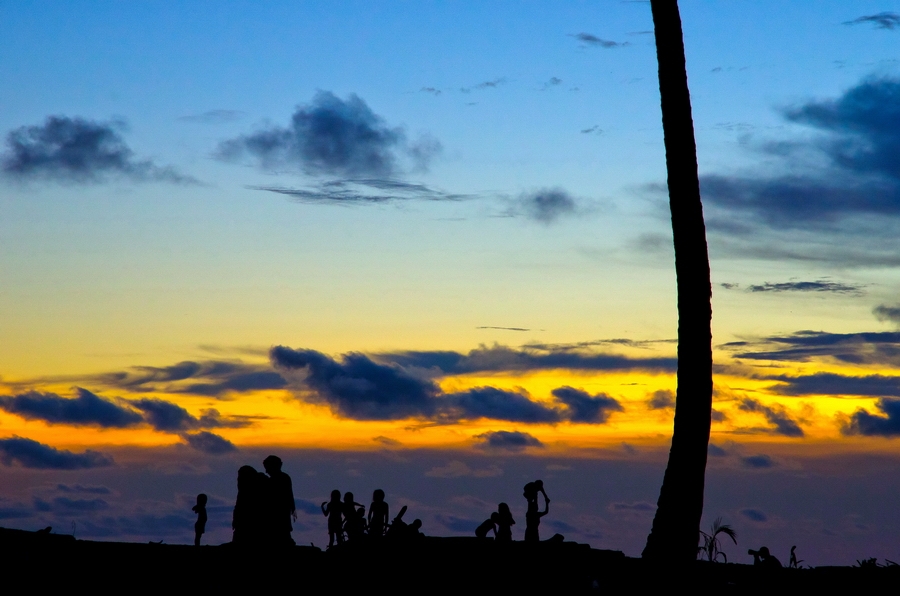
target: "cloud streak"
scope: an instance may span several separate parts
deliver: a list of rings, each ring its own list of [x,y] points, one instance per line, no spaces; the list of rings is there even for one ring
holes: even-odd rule
[[[0,439],[0,462],[7,466],[18,465],[25,468],[36,469],[70,470],[95,468],[109,466],[113,464],[112,458],[96,451],[88,450],[81,453],[74,453],[70,451],[57,449],[30,439],[14,436],[6,439]]]

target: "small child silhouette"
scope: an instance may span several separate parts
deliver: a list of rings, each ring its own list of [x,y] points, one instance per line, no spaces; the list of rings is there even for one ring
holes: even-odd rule
[[[331,500],[327,502],[322,502],[321,508],[324,515],[328,518],[329,548],[333,546],[336,538],[339,544],[343,544],[342,519],[342,512],[341,493],[338,489],[331,492]]]
[[[383,490],[378,489],[373,492],[373,500],[370,506],[368,514],[368,530],[369,536],[375,537],[379,537],[383,536],[389,521],[389,507],[385,500],[385,494]]]
[[[497,527],[496,536],[496,540],[499,542],[512,542],[512,535],[511,526],[515,524],[509,506],[505,503],[500,503],[498,506],[498,517],[495,523]]]
[[[196,505],[191,509],[199,516],[195,524],[195,538],[194,542],[195,546],[199,546],[200,544],[202,534],[205,533],[205,528],[207,520],[207,515],[206,506],[208,498],[206,494],[201,493],[197,495],[197,500]]]

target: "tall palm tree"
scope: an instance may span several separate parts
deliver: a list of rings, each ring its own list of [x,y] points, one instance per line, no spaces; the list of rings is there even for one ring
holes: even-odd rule
[[[671,448],[652,529],[642,555],[645,559],[672,562],[695,561],[703,503],[705,476],[712,407],[711,288],[708,254],[699,185],[697,160],[681,22],[677,0],[651,0],[656,43],[670,206],[674,239],[678,312],[678,371],[674,429]]]

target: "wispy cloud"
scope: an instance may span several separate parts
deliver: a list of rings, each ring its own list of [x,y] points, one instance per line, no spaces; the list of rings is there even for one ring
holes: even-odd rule
[[[422,184],[393,179],[362,178],[357,179],[333,180],[313,185],[306,188],[296,188],[273,186],[260,186],[251,188],[285,195],[298,202],[310,204],[339,204],[348,205],[381,203],[416,200],[429,201],[447,201],[454,202],[472,199],[473,195],[450,193]]]
[[[863,294],[863,285],[835,282],[825,279],[821,279],[814,281],[765,282],[762,284],[747,286],[747,292],[773,292],[777,293],[786,292],[815,292],[854,295],[858,296]]]
[[[198,180],[178,172],[175,168],[160,166],[148,159],[137,159],[120,134],[125,125],[121,122],[103,122],[64,116],[49,116],[42,125],[23,126],[8,132],[5,143],[6,149],[0,156],[0,170],[6,178],[19,181],[40,180],[80,183],[97,183],[118,177],[140,182],[154,181],[181,184],[195,184]]]
[[[773,427],[770,431],[774,434],[790,437],[803,437],[805,433],[795,420],[794,421],[783,407],[772,407],[764,405],[755,399],[745,398],[740,401],[737,406],[740,410],[762,414]]]
[[[900,14],[893,12],[882,12],[877,14],[862,16],[857,18],[843,23],[845,25],[871,24],[880,29],[893,30],[900,27]]]
[[[562,217],[574,215],[577,211],[577,202],[568,192],[561,188],[547,188],[525,193],[519,196],[509,214],[514,215],[523,215],[528,218],[543,224],[552,224]]]
[[[603,39],[587,32],[583,32],[575,34],[570,34],[570,36],[575,38],[587,46],[594,46],[608,49],[630,45],[629,42],[619,42]]]

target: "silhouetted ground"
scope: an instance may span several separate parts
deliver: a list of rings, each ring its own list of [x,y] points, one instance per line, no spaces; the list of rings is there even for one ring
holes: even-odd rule
[[[313,546],[300,546],[271,550],[238,548],[232,545],[202,546],[77,541],[71,536],[0,529],[0,554],[4,572],[4,585],[28,585],[34,590],[90,591],[96,593],[160,590],[235,593],[247,590],[247,594],[282,586],[288,589],[367,594],[384,593],[503,593],[520,594],[645,593],[683,589],[730,594],[810,593],[817,591],[860,593],[895,591],[900,582],[900,568],[821,567],[812,569],[763,570],[749,565],[696,563],[688,568],[675,570],[651,565],[616,551],[600,550],[576,543],[502,544],[470,538],[426,537],[408,544],[344,545],[325,552]]]

